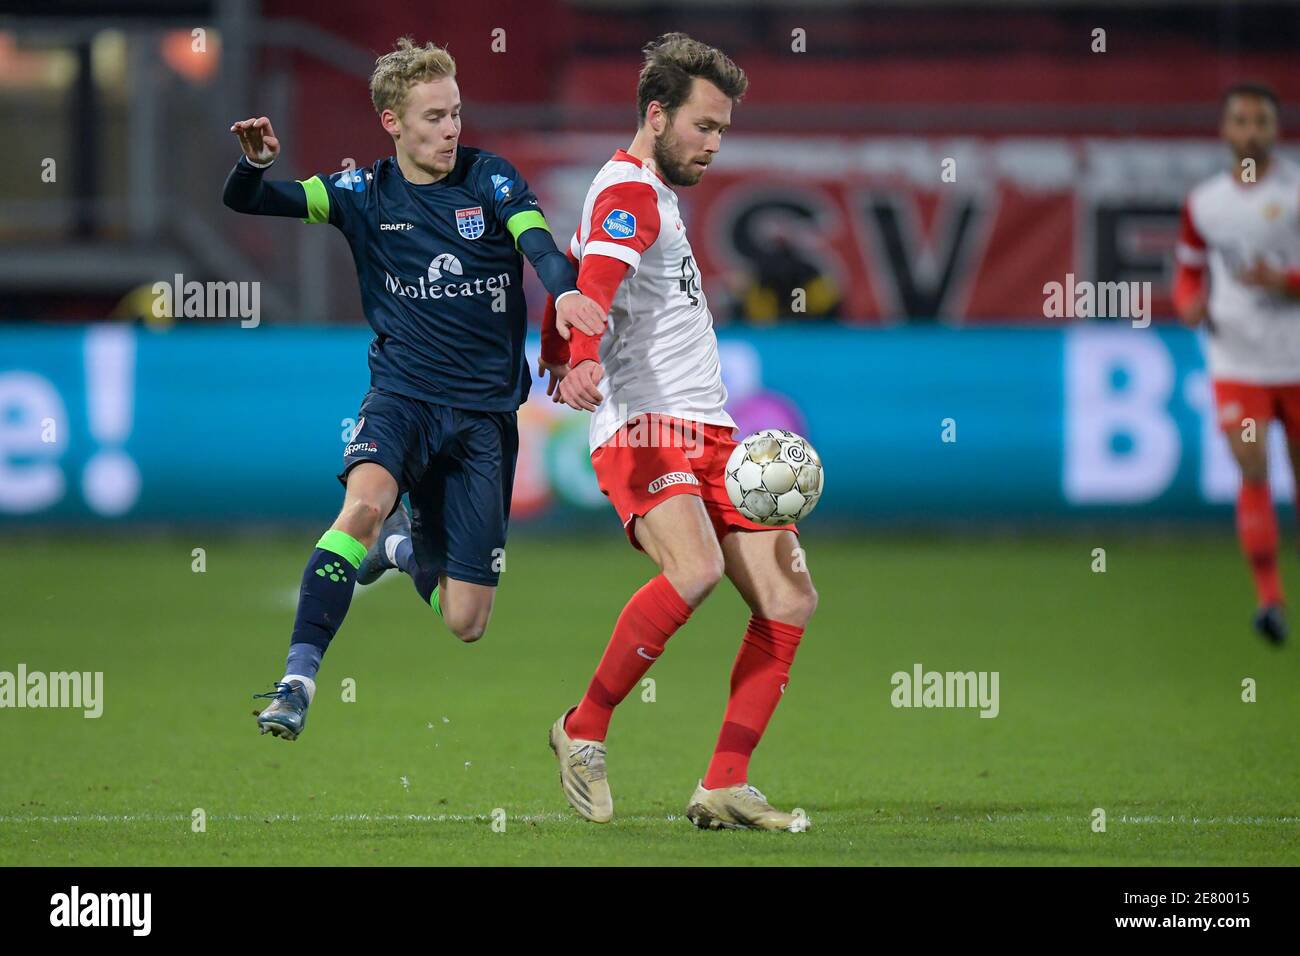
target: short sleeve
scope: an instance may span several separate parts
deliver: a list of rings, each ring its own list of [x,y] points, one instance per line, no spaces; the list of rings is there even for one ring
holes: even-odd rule
[[[642,255],[658,238],[660,223],[657,194],[652,186],[643,182],[628,181],[611,185],[598,194],[593,205],[591,217],[587,227],[587,238],[581,249],[583,259],[589,255],[601,255],[624,261],[634,273],[638,269]]]

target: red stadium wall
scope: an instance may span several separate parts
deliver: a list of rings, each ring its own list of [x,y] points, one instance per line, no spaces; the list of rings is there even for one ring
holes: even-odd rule
[[[1043,285],[1071,274],[1099,281],[1150,281],[1156,317],[1171,315],[1167,286],[1178,208],[1188,188],[1223,163],[1214,136],[1217,98],[1225,85],[1246,75],[1273,83],[1286,103],[1300,100],[1300,74],[1276,44],[1217,48],[1214,31],[1159,29],[1108,19],[1108,53],[1090,54],[1081,23],[1027,11],[1002,17],[849,11],[767,13],[762,23],[739,23],[732,14],[693,9],[691,32],[734,51],[752,80],[719,160],[701,185],[680,194],[715,317],[763,321],[800,275],[820,277],[822,293],[835,299],[833,314],[850,321],[1043,322]],[[410,10],[294,0],[267,0],[265,16],[307,20],[377,55],[405,32],[447,44],[457,58],[466,111],[463,141],[505,153],[537,189],[562,240],[568,236],[592,174],[633,132],[633,98],[641,43],[674,25],[668,13],[613,16],[558,3],[457,5],[455,17],[414,18]],[[349,157],[362,166],[392,151],[376,120],[363,76],[296,54],[289,62],[297,110],[285,134],[295,174],[339,169]],[[759,289],[760,273],[772,270],[773,248],[788,249],[796,268]],[[789,31],[808,21],[808,54],[788,53]],[[942,182],[940,163],[956,158],[956,181]],[[506,55],[491,50],[495,29],[505,29]]]
[[[1300,74],[1294,68],[1294,59],[1283,54],[1207,58],[1202,54],[1184,50],[1153,57],[1150,53],[1125,53],[1063,59],[1030,51],[994,58],[977,54],[871,59],[853,63],[804,57],[797,54],[751,55],[741,64],[751,80],[744,106],[753,109],[769,106],[821,107],[830,104],[862,106],[937,106],[966,107],[1079,106],[1097,110],[1145,104],[1172,107],[1214,103],[1225,86],[1245,76],[1267,79],[1290,102],[1300,98]],[[568,65],[558,92],[565,101],[580,104],[619,104],[633,99],[638,58],[631,55],[617,58],[581,59]],[[1015,117],[999,117],[999,121],[1015,123]],[[977,111],[969,121],[982,119]]]
[[[1169,317],[1168,282],[1180,207],[1187,188],[1221,168],[1226,156],[1214,141],[1132,140],[1072,137],[1009,138],[759,137],[730,133],[716,162],[699,186],[679,190],[681,208],[716,321],[765,319],[745,307],[757,283],[784,295],[779,279],[763,275],[765,270],[786,271],[790,259],[807,265],[798,286],[808,289],[815,275],[840,298],[830,317],[874,324],[936,320],[951,323],[1059,322],[1044,316],[1044,284],[1075,278],[1104,282],[1151,282],[1153,318]],[[561,247],[573,233],[588,183],[614,150],[630,141],[630,130],[621,136],[481,136],[477,142],[509,157],[538,192]],[[779,316],[801,318],[786,297]],[[943,181],[947,160],[954,181]],[[820,317],[811,307],[801,317]]]

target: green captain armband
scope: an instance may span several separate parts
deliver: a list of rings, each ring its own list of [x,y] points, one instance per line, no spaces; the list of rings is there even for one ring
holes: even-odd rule
[[[310,224],[328,223],[329,219],[330,203],[328,192],[319,175],[304,181],[298,181],[304,190],[309,215],[303,221]]]
[[[514,238],[516,246],[518,249],[519,237],[526,231],[533,228],[541,228],[550,233],[549,226],[541,212],[534,210],[527,210],[512,215],[506,222],[506,229]]]

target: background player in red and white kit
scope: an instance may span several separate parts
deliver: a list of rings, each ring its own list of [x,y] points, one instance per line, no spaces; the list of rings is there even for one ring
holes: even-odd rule
[[[724,467],[735,444],[711,318],[673,188],[697,184],[718,151],[733,108],[748,86],[743,71],[721,52],[682,34],[668,34],[647,46],[638,85],[640,125],[630,148],[617,151],[592,182],[569,254],[580,263],[578,289],[609,311],[609,324],[602,336],[571,335],[568,346],[554,334],[544,333],[543,366],[552,372],[558,400],[592,412],[590,439],[598,482],[623,520],[630,542],[652,558],[661,571],[627,602],[583,700],[555,722],[550,734],[567,800],[585,819],[606,823],[614,812],[605,768],[607,730],[613,710],[640,680],[674,634],[726,574],[753,612],[731,675],[730,695],[713,759],[688,805],[687,815],[697,826],[709,828],[804,829],[806,819],[775,810],[748,781],[748,762],[787,686],[790,664],[818,600],[791,527],[771,528],[748,521],[731,504],[724,486]]]
[[[1286,639],[1283,592],[1277,566],[1278,530],[1268,483],[1267,437],[1270,420],[1277,418],[1285,428],[1292,467],[1300,489],[1300,167],[1272,153],[1278,131],[1278,101],[1266,86],[1246,83],[1233,86],[1224,95],[1221,133],[1234,155],[1234,166],[1195,186],[1184,203],[1173,300],[1185,324],[1206,324],[1208,334],[1207,360],[1213,382],[1219,422],[1242,473],[1236,512],[1237,533],[1253,574],[1259,602],[1254,625],[1262,636],[1278,645]]]

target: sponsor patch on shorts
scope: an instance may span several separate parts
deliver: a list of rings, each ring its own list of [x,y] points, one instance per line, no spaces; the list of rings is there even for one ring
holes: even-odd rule
[[[699,485],[701,481],[691,472],[670,472],[655,479],[649,484],[647,490],[649,494],[655,494],[667,487],[679,484]]]

